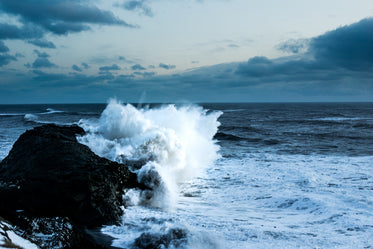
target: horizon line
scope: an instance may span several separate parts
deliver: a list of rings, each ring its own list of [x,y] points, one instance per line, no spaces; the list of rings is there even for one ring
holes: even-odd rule
[[[236,102],[194,102],[190,101],[170,102],[130,102],[118,101],[124,104],[141,105],[145,105],[152,104],[150,105],[172,104],[195,104],[199,105],[210,104],[314,104],[339,104],[346,103],[344,104],[355,103],[373,103],[373,101],[258,101]],[[0,106],[11,105],[104,105],[109,103],[107,102],[64,102],[66,103],[60,102],[52,102],[48,103],[0,103]]]

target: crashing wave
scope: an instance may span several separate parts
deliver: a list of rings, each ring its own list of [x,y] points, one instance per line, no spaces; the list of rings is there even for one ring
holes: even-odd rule
[[[176,201],[178,192],[178,184],[201,174],[204,168],[212,164],[218,157],[219,147],[213,138],[217,131],[220,124],[217,120],[222,112],[210,112],[198,106],[187,106],[177,107],[173,105],[167,105],[152,109],[138,109],[129,104],[124,105],[115,100],[111,100],[99,119],[94,121],[90,120],[82,120],[78,123],[88,132],[85,136],[78,138],[80,142],[90,147],[96,154],[118,162],[124,162],[128,160],[142,160],[144,164],[131,169],[138,174],[138,181],[148,186],[151,190],[140,190],[127,192],[124,197],[129,205],[147,205],[160,208],[171,208]]]

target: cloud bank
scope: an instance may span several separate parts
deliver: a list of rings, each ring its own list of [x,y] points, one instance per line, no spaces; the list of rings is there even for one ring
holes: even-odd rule
[[[134,64],[126,75],[117,64],[99,67],[97,73],[93,75],[87,75],[83,73],[86,64],[74,64],[68,74],[46,73],[33,64],[34,70],[22,75],[10,71],[0,74],[0,96],[3,101],[14,101],[15,97],[22,91],[23,100],[27,101],[24,96],[32,96],[35,100],[35,94],[40,94],[38,101],[50,102],[56,101],[60,98],[61,102],[78,97],[79,101],[86,102],[103,102],[108,98],[114,96],[129,102],[136,102],[143,92],[147,92],[147,100],[154,102],[169,102],[187,100],[198,102],[238,102],[317,101],[373,101],[373,31],[373,18],[367,18],[353,24],[344,26],[309,39],[293,40],[280,44],[277,48],[291,55],[273,59],[261,56],[255,56],[244,62],[229,63],[197,68],[186,72],[167,75],[158,75],[139,64]],[[0,65],[16,59],[7,53],[4,43],[0,43],[0,47],[4,52],[0,53]],[[34,50],[40,62],[49,58],[47,53]],[[54,88],[57,95],[41,98],[42,93]],[[157,67],[170,70],[174,66],[161,63]],[[78,96],[81,92],[87,93],[83,96]],[[46,62],[43,67],[48,68]]]
[[[32,38],[40,36],[42,32],[48,31],[54,34],[63,35],[70,33],[85,31],[90,29],[89,24],[114,25],[119,25],[132,28],[136,26],[130,24],[116,17],[112,12],[100,9],[96,6],[90,4],[90,1],[56,0],[24,0],[20,1],[8,0],[0,0],[0,6],[1,10],[7,13],[18,17],[23,24],[29,26],[19,30],[18,38],[24,37]],[[8,25],[7,29],[17,30],[16,26]],[[30,30],[30,26],[34,28],[29,32],[25,31]],[[13,38],[9,34],[7,38]]]
[[[281,44],[279,49],[284,50],[288,49],[298,55],[274,59],[269,59],[265,57],[255,57],[251,58],[245,63],[240,64],[236,72],[239,75],[254,80],[258,80],[274,82],[281,81],[293,82],[306,81],[323,81],[344,79],[351,77],[358,79],[371,75],[371,69],[373,69],[373,31],[373,18],[368,18],[354,24],[342,27],[319,36],[308,40],[308,48],[306,52],[302,54],[298,53],[300,48],[305,46],[304,40],[300,40],[299,43],[292,41],[288,44]]]

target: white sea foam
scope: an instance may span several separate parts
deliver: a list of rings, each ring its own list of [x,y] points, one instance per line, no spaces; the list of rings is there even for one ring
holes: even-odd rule
[[[189,106],[177,107],[173,105],[167,105],[152,109],[138,109],[129,104],[124,105],[112,99],[98,120],[82,120],[78,123],[88,132],[85,136],[79,138],[80,142],[87,145],[97,154],[112,160],[120,162],[127,160],[144,160],[145,164],[141,168],[133,169],[138,175],[138,180],[155,191],[146,191],[130,192],[124,197],[129,200],[127,204],[141,204],[164,208],[171,208],[176,200],[178,184],[201,174],[204,168],[213,163],[218,157],[219,146],[215,144],[213,138],[220,124],[217,120],[222,112],[213,112],[209,113],[200,106]]]
[[[33,113],[35,114],[30,113],[24,114],[19,114],[15,113],[11,114],[5,114],[10,116],[12,115],[14,116],[19,115],[24,115],[24,117],[25,121],[34,122],[43,124],[45,123],[49,123],[51,122],[41,121],[38,119],[41,118],[37,115],[44,115],[57,113],[61,113],[64,111],[55,110],[51,108],[47,108],[46,111],[47,112],[37,113]],[[1,113],[0,115],[1,117]]]
[[[46,111],[48,112],[40,113],[41,114],[51,114],[58,113],[62,113],[65,111],[56,110],[52,108],[47,108]]]
[[[120,248],[161,248],[196,249],[200,248],[207,249],[220,249],[225,248],[223,240],[214,235],[187,225],[181,225],[184,223],[178,216],[173,213],[165,212],[159,209],[151,209],[143,207],[128,207],[126,211],[122,226],[104,226],[101,231],[105,234],[115,238],[113,242],[112,246]]]
[[[330,121],[339,122],[348,121],[365,120],[371,120],[371,118],[357,117],[326,117],[324,118],[314,119],[312,120],[323,121]]]
[[[0,113],[0,116],[21,116],[25,115],[25,113]]]
[[[5,223],[4,221],[0,221],[0,248],[21,248],[34,249],[38,249],[38,247],[33,243],[21,237],[14,232],[14,227],[9,224]]]
[[[24,120],[27,122],[31,122],[39,124],[46,124],[51,123],[53,122],[40,120],[40,117],[38,115],[32,114],[25,114],[24,116]]]
[[[37,122],[37,121],[39,118],[37,115],[33,114],[25,114],[24,117],[25,120],[31,122]]]

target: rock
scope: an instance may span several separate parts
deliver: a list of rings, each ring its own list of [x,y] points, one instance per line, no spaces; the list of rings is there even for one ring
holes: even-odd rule
[[[0,217],[0,248],[17,248],[21,249],[25,248],[30,249],[38,249],[37,245],[25,239],[18,235],[16,230],[11,224]]]
[[[32,231],[29,223],[39,219],[62,217],[63,221],[59,226],[69,224],[73,226],[72,230],[85,231],[103,225],[117,224],[122,214],[123,201],[122,196],[124,189],[138,187],[143,188],[137,182],[137,176],[129,171],[126,165],[120,164],[95,155],[87,146],[77,142],[76,135],[84,135],[84,130],[78,126],[60,126],[49,124],[27,131],[21,135],[14,145],[8,156],[0,164],[0,215],[9,220],[23,229]],[[84,232],[79,235],[68,235],[82,237],[84,241],[91,236]]]
[[[99,228],[93,229],[85,229],[72,223],[68,218],[62,218],[58,217],[50,218],[31,218],[20,216],[16,223],[18,225],[13,225],[9,222],[5,221],[0,218],[0,247],[5,246],[5,248],[20,248],[25,249],[34,248],[57,249],[71,248],[88,249],[114,249],[116,248],[111,246],[112,241],[111,237],[101,233]],[[20,246],[26,244],[31,246]],[[36,245],[32,247],[31,245]]]
[[[142,249],[165,248],[178,248],[186,244],[187,242],[186,238],[188,233],[184,230],[179,228],[173,228],[175,229],[171,229],[165,234],[161,234],[145,233],[141,234],[141,236],[135,239],[134,245],[134,249]]]

